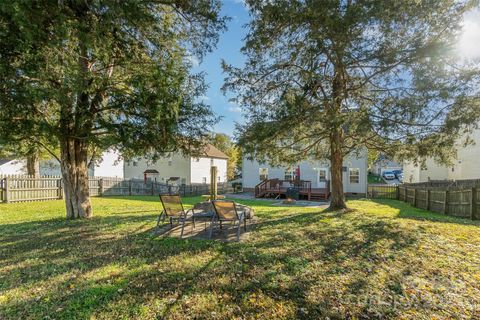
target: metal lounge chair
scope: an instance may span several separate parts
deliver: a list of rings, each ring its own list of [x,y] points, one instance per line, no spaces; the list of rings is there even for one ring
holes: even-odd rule
[[[212,220],[214,217],[213,213],[195,213],[194,209],[185,210],[182,203],[179,195],[159,195],[163,208],[163,210],[159,216],[157,220],[157,225],[156,229],[158,230],[161,221],[163,222],[167,218],[169,218],[170,226],[173,227],[173,223],[177,222],[182,224],[181,234],[180,236],[182,239],[184,233],[185,223],[188,220],[192,220],[192,229],[195,228],[195,219],[205,219]]]
[[[233,227],[237,229],[237,241],[239,241],[240,232],[243,221],[245,230],[246,232],[245,212],[236,208],[235,202],[231,201],[222,201],[216,200],[212,202],[215,213],[215,218],[212,222],[210,228],[210,238],[213,233],[213,229],[218,226],[222,229],[222,222],[229,222],[233,223]],[[238,221],[238,225],[236,225]]]

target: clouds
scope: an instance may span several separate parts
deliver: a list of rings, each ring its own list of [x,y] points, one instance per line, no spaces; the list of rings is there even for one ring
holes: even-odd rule
[[[478,9],[469,12],[465,14],[464,20],[463,31],[459,43],[458,47],[459,53],[462,57],[469,58],[480,58],[480,10]]]
[[[242,111],[240,107],[235,105],[234,106],[230,106],[228,110],[231,112],[236,113],[241,113]]]

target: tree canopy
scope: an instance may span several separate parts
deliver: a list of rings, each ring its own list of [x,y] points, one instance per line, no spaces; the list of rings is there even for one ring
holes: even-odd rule
[[[341,171],[344,157],[367,148],[377,150],[397,159],[432,156],[446,161],[451,155],[452,146],[461,133],[475,127],[479,118],[479,79],[478,64],[470,64],[458,58],[454,49],[461,29],[462,15],[476,5],[477,1],[437,1],[433,0],[411,1],[391,1],[373,0],[353,1],[325,0],[267,1],[246,0],[252,17],[243,51],[247,59],[245,65],[239,68],[224,63],[224,69],[229,73],[223,90],[233,90],[237,101],[244,109],[247,121],[237,128],[240,143],[248,155],[275,165],[294,163],[302,159],[327,159],[331,161],[332,191],[331,209],[345,208]]]
[[[241,167],[241,151],[236,144],[228,135],[220,133],[212,133],[209,139],[209,142],[223,152],[228,156],[227,177],[230,180],[234,179],[237,173]]]
[[[4,2],[0,6],[0,136],[7,140],[26,140],[40,144],[50,140],[58,141],[62,171],[65,188],[68,217],[92,216],[88,192],[87,167],[88,158],[110,147],[116,147],[125,157],[149,153],[157,156],[169,151],[190,152],[199,148],[205,139],[215,118],[210,108],[198,99],[206,88],[202,74],[191,74],[190,57],[194,55],[200,58],[215,45],[219,32],[225,28],[225,18],[219,15],[220,1],[197,0],[193,1],[125,1],[34,0]]]

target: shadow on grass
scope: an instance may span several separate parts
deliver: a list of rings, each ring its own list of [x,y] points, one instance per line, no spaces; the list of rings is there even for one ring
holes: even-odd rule
[[[456,217],[412,207],[411,205],[399,200],[381,199],[362,199],[356,201],[364,201],[370,203],[372,202],[378,204],[388,206],[394,208],[398,211],[397,217],[401,218],[419,220],[423,220],[435,222],[451,223],[458,224],[467,225],[480,226],[480,221],[473,221],[466,218]]]
[[[361,219],[356,212],[341,214],[320,212],[281,215],[282,209],[275,206],[276,219],[260,221],[252,232],[251,241],[243,243],[224,243],[204,240],[194,241],[172,238],[159,239],[150,235],[158,214],[135,215],[119,214],[82,221],[53,220],[0,226],[0,252],[3,258],[0,267],[0,291],[19,290],[23,293],[15,299],[4,301],[0,306],[0,313],[6,318],[41,318],[54,314],[56,318],[88,318],[99,312],[125,318],[140,317],[148,305],[148,314],[161,318],[210,318],[212,310],[224,312],[220,318],[247,317],[275,318],[285,305],[295,306],[284,318],[294,317],[315,319],[323,317],[341,318],[346,315],[334,310],[337,292],[331,279],[350,277],[344,290],[351,295],[368,290],[371,284],[365,279],[380,270],[382,265],[417,243],[416,235],[402,229],[393,221]],[[385,276],[393,282],[403,273],[414,266],[405,265],[393,274]],[[351,314],[355,316],[369,316],[369,311],[365,309]],[[394,290],[384,284],[377,284],[381,290]],[[318,286],[324,286],[317,296],[312,297]],[[138,201],[155,201],[149,197]],[[389,253],[380,255],[378,248]],[[238,200],[242,203],[251,204],[253,202]],[[110,268],[115,271],[103,271]]]

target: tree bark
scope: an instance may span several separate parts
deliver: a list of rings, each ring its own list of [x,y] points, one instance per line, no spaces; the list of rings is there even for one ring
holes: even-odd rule
[[[93,211],[91,206],[88,183],[87,144],[82,140],[74,138],[64,138],[61,142],[61,167],[65,197],[67,219],[88,218],[93,216]]]
[[[343,188],[343,153],[341,147],[341,132],[337,131],[331,133],[330,142],[330,150],[331,172],[332,185],[330,206],[329,209],[332,210],[341,210],[347,208],[344,195]]]
[[[39,162],[39,158],[38,153],[33,153],[27,156],[27,166],[26,164],[27,170],[27,174],[31,176],[37,177],[40,175]]]

